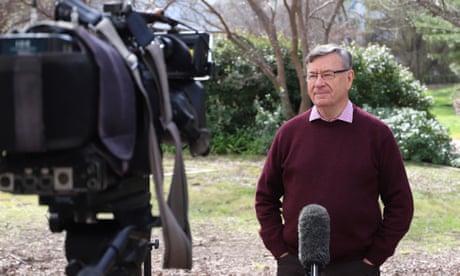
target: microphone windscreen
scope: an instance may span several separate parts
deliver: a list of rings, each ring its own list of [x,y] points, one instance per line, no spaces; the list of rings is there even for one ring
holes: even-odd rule
[[[309,204],[303,208],[299,216],[298,232],[299,234],[299,259],[304,268],[308,268],[311,264],[316,264],[322,267],[329,263],[330,259],[329,247],[330,239],[330,220],[328,212],[323,206],[315,204]]]

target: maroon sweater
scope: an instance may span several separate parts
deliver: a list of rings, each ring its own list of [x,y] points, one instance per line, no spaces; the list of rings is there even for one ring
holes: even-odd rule
[[[311,109],[285,123],[279,130],[274,139],[259,180],[256,192],[255,201],[256,214],[261,226],[260,235],[266,247],[276,258],[286,251],[298,255],[298,217],[301,210],[307,204],[315,203],[324,206],[329,213],[331,226],[330,247],[331,262],[360,260],[365,257],[377,265],[381,265],[394,251],[398,243],[408,230],[413,214],[413,201],[403,162],[397,145],[390,129],[376,118],[355,106],[353,106],[353,124],[341,121],[327,122],[321,120],[309,121]],[[383,214],[379,203],[379,196],[383,204]]]

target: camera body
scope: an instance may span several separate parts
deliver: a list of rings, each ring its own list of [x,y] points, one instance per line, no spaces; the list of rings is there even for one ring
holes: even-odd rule
[[[134,83],[129,74],[129,69],[106,71],[107,64],[102,64],[97,55],[76,32],[55,25],[37,24],[20,33],[0,35],[0,124],[3,130],[0,134],[0,191],[20,194],[36,194],[45,196],[74,195],[102,191],[126,175],[147,175],[151,173],[147,165],[146,146],[146,121]],[[210,135],[206,128],[204,88],[196,78],[206,78],[212,74],[213,64],[209,54],[210,34],[191,31],[181,32],[173,29],[169,32],[151,32],[156,40],[162,43],[170,91],[170,99],[175,122],[179,129],[184,145],[189,145],[192,155],[206,155],[209,151]],[[104,16],[110,18],[127,47],[136,55],[140,55],[139,47],[128,30],[125,11],[119,6],[108,5]],[[139,64],[142,80],[149,93],[150,102],[154,111],[153,120],[158,137],[164,140],[159,111],[161,107],[154,82],[145,64]],[[56,20],[71,21],[73,8],[66,6],[65,2],[56,7]],[[80,20],[99,20],[100,16],[94,14]],[[112,89],[119,83],[118,93],[101,89]],[[119,138],[129,136],[129,139]]]
[[[0,94],[0,124],[4,130],[0,135],[0,142],[2,153],[0,160],[0,187],[2,191],[23,194],[49,194],[53,192],[73,192],[82,191],[78,187],[82,182],[101,187],[101,182],[105,181],[100,163],[95,159],[86,165],[83,160],[90,158],[81,149],[96,137],[98,94],[98,69],[91,57],[83,47],[78,45],[76,38],[68,34],[48,33],[26,33],[22,34],[9,34],[0,36],[0,86],[3,90]],[[74,179],[77,175],[86,175],[80,180]]]

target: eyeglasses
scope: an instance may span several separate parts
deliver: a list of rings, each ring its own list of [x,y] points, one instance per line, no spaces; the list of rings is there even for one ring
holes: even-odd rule
[[[326,80],[325,81],[334,79],[336,74],[346,72],[352,69],[348,68],[347,69],[343,69],[334,71],[326,71],[319,73],[308,73],[306,76],[306,80],[309,82],[315,82],[318,78],[320,76],[322,80]]]

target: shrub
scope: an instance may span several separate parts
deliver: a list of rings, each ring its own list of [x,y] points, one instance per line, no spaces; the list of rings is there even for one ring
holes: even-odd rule
[[[275,131],[268,131],[263,124],[259,123],[261,114],[277,113],[280,108],[278,96],[275,92],[272,84],[265,75],[261,73],[259,69],[243,56],[234,45],[223,37],[216,37],[214,51],[214,56],[217,63],[215,73],[212,79],[204,82],[207,95],[207,116],[209,129],[213,135],[212,153],[233,153],[264,154],[272,139]],[[286,76],[291,99],[297,107],[301,99],[298,93],[298,82],[294,68],[290,63],[288,51],[283,51],[288,70]],[[264,55],[266,61],[273,64],[273,68],[276,68],[272,50],[268,41],[258,38],[250,39]],[[244,147],[242,141],[247,143]]]
[[[352,44],[349,48],[353,55],[355,78],[350,97],[354,103],[367,109],[388,123],[396,138],[404,159],[442,164],[452,164],[455,157],[452,153],[451,141],[446,128],[442,127],[427,110],[434,104],[432,98],[428,96],[426,87],[414,78],[412,73],[398,63],[396,59],[385,46],[370,45],[365,49]],[[279,97],[274,93],[272,85],[260,71],[238,52],[232,44],[224,39],[218,39],[214,52],[218,64],[216,74],[212,80],[205,82],[208,95],[208,125],[213,134],[212,153],[233,153],[266,154],[276,131],[284,120],[280,111]],[[285,50],[286,74],[291,100],[298,106],[298,80]],[[275,62],[269,44],[262,39],[254,39],[253,43],[264,53],[267,61]]]
[[[389,49],[384,46],[370,45],[365,49],[352,44],[349,49],[353,56],[353,66],[355,73],[355,77],[353,86],[350,92],[350,97],[355,104],[362,106],[365,104],[374,107],[410,107],[417,110],[428,110],[433,104],[432,97],[428,96],[426,87],[422,85],[419,81],[415,80],[413,74],[397,62],[395,57],[391,54]]]
[[[374,114],[387,123],[392,130],[397,142],[404,160],[428,162],[436,164],[447,165],[451,165],[454,158],[453,150],[450,137],[447,128],[443,126],[437,121],[429,116],[427,112],[423,111],[419,111],[411,108],[378,108],[374,109],[366,107],[369,112]]]
[[[281,125],[284,121],[281,105],[277,105],[275,101],[269,96],[271,95],[266,95],[264,102],[273,108],[267,109],[262,106],[258,100],[254,101],[254,106],[257,111],[257,114],[255,120],[255,126],[252,131],[254,139],[251,146],[251,153],[256,154],[267,154],[274,136],[276,132]],[[273,109],[275,111],[269,111]]]
[[[217,37],[214,49],[214,57],[216,61],[216,69],[212,79],[204,82],[207,94],[207,112],[209,120],[209,125],[218,125],[218,131],[222,131],[226,134],[235,134],[245,128],[249,128],[253,125],[256,112],[253,106],[253,102],[257,97],[263,98],[265,94],[275,94],[272,85],[266,77],[259,71],[257,67],[248,61],[232,43],[220,37]],[[261,43],[259,47],[265,52],[269,51],[268,47],[268,43]]]
[[[364,49],[353,44],[349,48],[353,56],[353,66],[355,73],[354,83],[350,93],[351,101],[360,106],[366,106],[369,111],[384,120],[392,129],[404,159],[408,160],[429,162],[437,164],[450,165],[454,157],[448,130],[439,123],[428,111],[433,105],[433,98],[427,95],[427,89],[419,81],[415,80],[412,73],[406,68],[399,64],[388,48],[384,46],[370,45]]]
[[[219,154],[241,153],[248,154],[266,154],[271,144],[274,134],[281,125],[284,120],[282,115],[281,106],[276,104],[270,96],[271,95],[266,95],[264,100],[265,106],[270,106],[271,109],[275,104],[275,113],[268,110],[261,105],[262,100],[256,99],[253,104],[256,111],[256,115],[253,127],[236,129],[235,133],[231,133],[215,132],[216,133],[212,140],[212,152]]]
[[[227,134],[222,132],[213,134],[212,140],[211,151],[216,154],[221,154],[244,153],[251,153],[251,147],[254,138],[251,133],[248,129],[237,129],[234,134]]]

